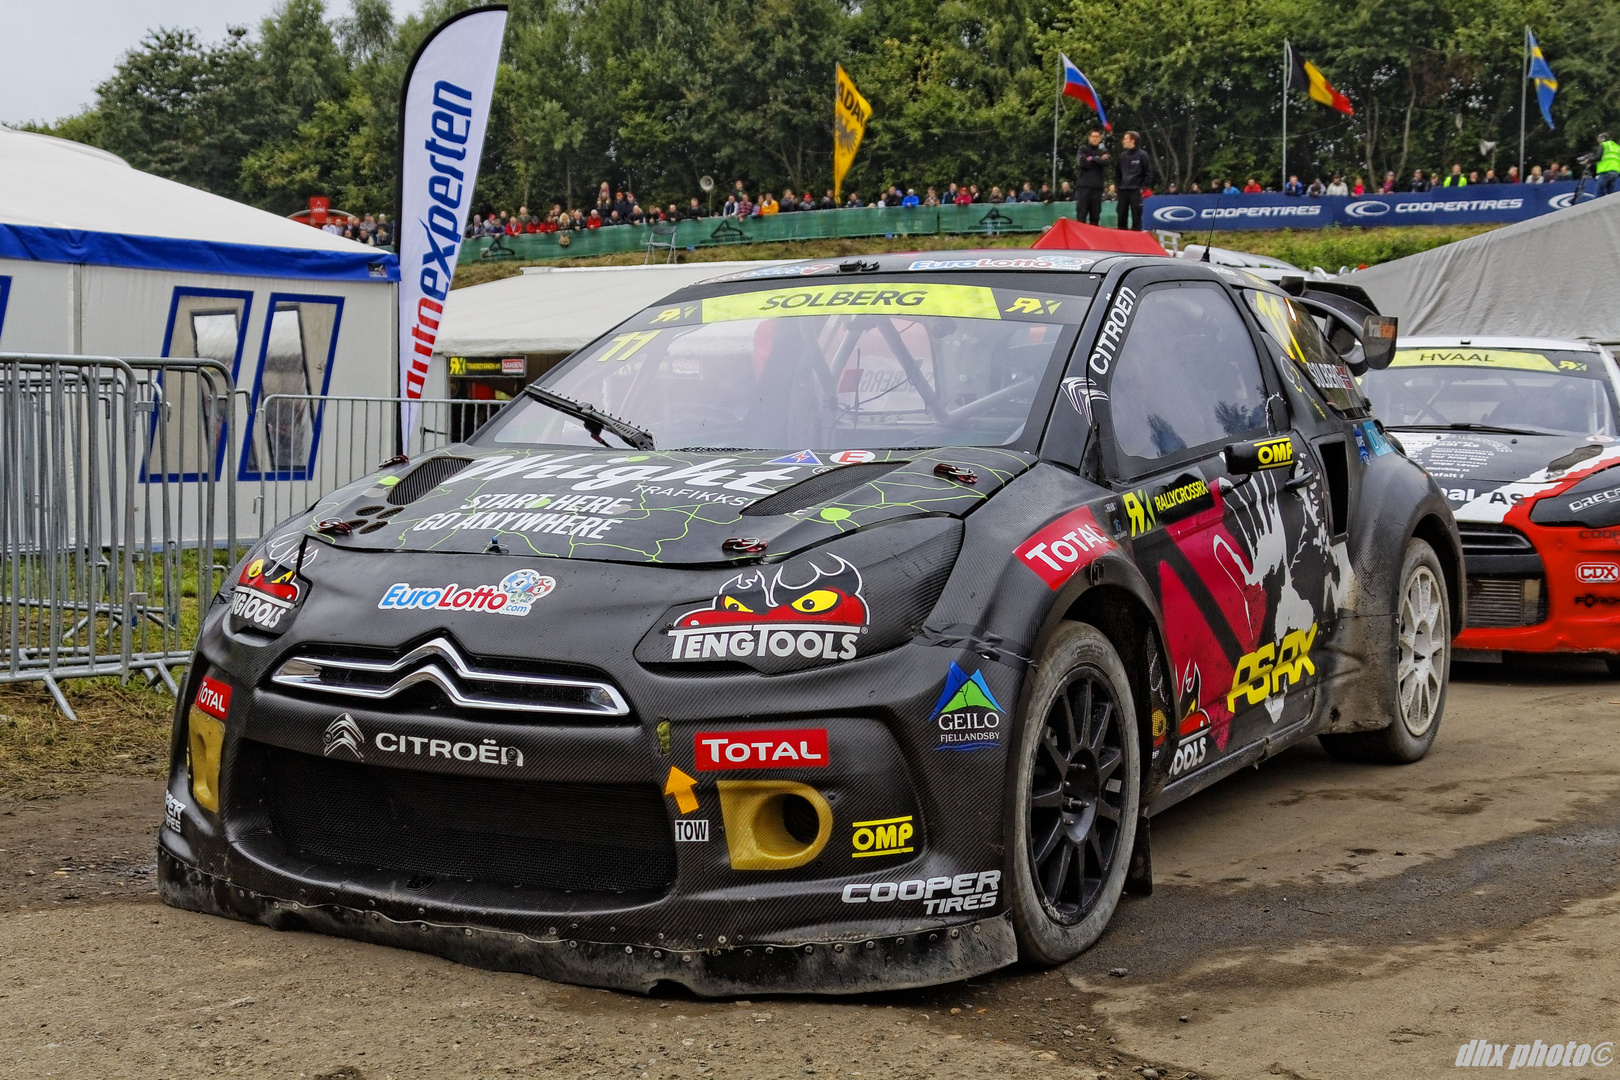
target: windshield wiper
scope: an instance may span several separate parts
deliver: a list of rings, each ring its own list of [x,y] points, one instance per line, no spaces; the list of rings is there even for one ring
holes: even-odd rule
[[[1455,422],[1446,424],[1391,424],[1387,426],[1395,430],[1428,431],[1466,431],[1496,433],[1515,435],[1554,435],[1565,434],[1548,429],[1511,427],[1467,422]]]
[[[600,437],[603,430],[609,431],[634,449],[650,451],[655,449],[654,439],[651,433],[602,411],[593,405],[543,389],[536,385],[525,386],[525,394],[540,403],[581,421],[592,438],[605,446],[609,445]]]

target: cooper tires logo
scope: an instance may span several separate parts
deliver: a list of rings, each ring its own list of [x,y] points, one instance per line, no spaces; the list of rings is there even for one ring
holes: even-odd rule
[[[1346,215],[1353,218],[1371,218],[1380,217],[1391,212],[1391,208],[1389,204],[1379,201],[1352,201],[1343,208]]]
[[[1565,209],[1574,204],[1576,192],[1566,192],[1548,199],[1548,205],[1555,209]],[[1580,201],[1584,202],[1597,197],[1595,192],[1585,191],[1580,193],[1581,197]]]
[[[322,737],[323,756],[331,757],[345,751],[357,761],[363,761],[362,748],[365,744],[365,736],[354,719],[348,713],[339,715],[327,728]]]
[[[1194,220],[1197,216],[1196,211],[1191,207],[1183,205],[1172,205],[1155,209],[1152,216],[1155,221],[1170,222],[1186,222]]]

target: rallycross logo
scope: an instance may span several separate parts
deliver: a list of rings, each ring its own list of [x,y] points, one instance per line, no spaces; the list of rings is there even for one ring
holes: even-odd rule
[[[365,744],[365,736],[356,721],[348,713],[342,713],[327,728],[323,734],[323,756],[330,757],[345,751],[357,761],[364,761],[362,748]]]
[[[1459,1067],[1505,1067],[1509,1069],[1565,1066],[1582,1067],[1588,1065],[1605,1067],[1613,1064],[1613,1043],[1605,1041],[1595,1045],[1570,1041],[1564,1044],[1545,1044],[1538,1039],[1532,1044],[1498,1044],[1476,1039],[1460,1047],[1454,1064]]]

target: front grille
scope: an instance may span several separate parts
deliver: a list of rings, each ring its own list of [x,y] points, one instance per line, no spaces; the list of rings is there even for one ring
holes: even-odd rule
[[[264,762],[262,792],[272,833],[297,855],[321,865],[507,887],[524,886],[576,892],[617,893],[662,891],[673,883],[677,869],[672,830],[660,791],[655,785],[567,784],[445,775],[388,768],[316,757],[250,742],[244,748]]]
[[[1458,522],[1458,528],[1462,543],[1464,557],[1532,553],[1534,548],[1529,538],[1513,527],[1504,525]]]
[[[337,655],[305,654],[286,660],[270,680],[278,686],[374,701],[389,700],[417,686],[434,686],[451,705],[462,708],[505,712],[571,714],[615,719],[629,717],[629,705],[612,683],[515,670],[491,670],[470,665],[448,638],[436,638],[412,649],[397,659],[386,660]]]
[[[1547,613],[1544,579],[1540,577],[1483,577],[1469,576],[1467,580],[1467,623],[1470,628],[1496,628],[1534,625],[1544,621]]]

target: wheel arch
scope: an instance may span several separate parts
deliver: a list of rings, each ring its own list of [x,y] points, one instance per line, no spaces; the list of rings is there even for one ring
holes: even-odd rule
[[[1086,589],[1064,606],[1061,621],[1086,623],[1097,628],[1109,639],[1124,665],[1130,681],[1141,754],[1141,807],[1148,807],[1167,781],[1173,748],[1171,736],[1176,710],[1176,693],[1161,623],[1156,609],[1137,591],[1121,583],[1104,582]],[[1159,678],[1152,679],[1155,663]]]
[[[1457,541],[1454,527],[1450,527],[1432,512],[1421,518],[1413,529],[1413,537],[1427,542],[1440,562],[1446,581],[1449,601],[1448,605],[1453,637],[1463,629],[1466,603],[1462,557]]]

